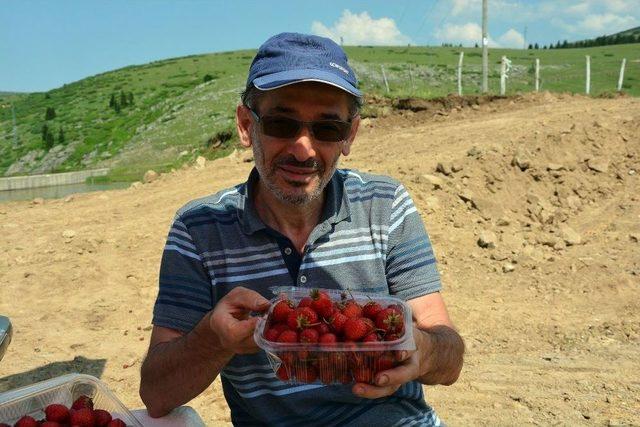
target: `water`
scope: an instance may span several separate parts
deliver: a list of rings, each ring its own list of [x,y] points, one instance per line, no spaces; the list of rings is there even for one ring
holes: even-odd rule
[[[79,193],[127,188],[132,184],[128,182],[111,182],[109,183],[83,183],[44,187],[15,190],[0,191],[0,203],[5,202],[12,201],[31,200],[35,198],[51,199],[62,198],[74,193]]]

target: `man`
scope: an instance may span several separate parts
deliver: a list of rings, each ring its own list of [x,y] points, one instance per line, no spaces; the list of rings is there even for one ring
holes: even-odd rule
[[[274,36],[261,46],[251,65],[243,100],[236,110],[237,128],[242,145],[254,148],[255,167],[246,183],[190,203],[179,210],[167,240],[160,271],[160,289],[154,310],[153,329],[149,351],[142,368],[140,394],[151,416],[159,417],[194,398],[220,376],[235,425],[440,425],[440,420],[424,400],[422,384],[453,384],[462,368],[463,342],[454,330],[439,292],[441,285],[429,239],[405,187],[390,178],[337,169],[339,155],[348,155],[358,130],[361,93],[343,50],[328,38],[288,33]],[[269,286],[293,285],[303,287],[347,288],[372,293],[391,293],[407,299],[414,312],[416,351],[406,353],[400,366],[377,374],[376,385],[362,384],[325,386],[318,384],[289,386],[276,378],[264,352],[257,347],[252,337],[257,319],[249,314],[268,309]]]

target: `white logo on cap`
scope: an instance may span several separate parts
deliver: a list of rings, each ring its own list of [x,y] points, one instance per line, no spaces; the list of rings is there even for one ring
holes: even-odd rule
[[[333,62],[330,62],[329,65],[335,68],[337,68],[342,71],[346,74],[349,74],[349,71],[340,65]]]

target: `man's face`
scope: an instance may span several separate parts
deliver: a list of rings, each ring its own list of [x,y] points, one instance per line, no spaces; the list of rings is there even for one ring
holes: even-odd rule
[[[307,204],[321,197],[323,191],[336,169],[340,153],[347,155],[358,124],[356,119],[352,131],[345,141],[333,142],[325,142],[317,140],[305,125],[295,137],[286,139],[264,135],[254,117],[252,117],[249,132],[250,143],[253,147],[255,162],[262,183],[267,190],[283,203],[299,206]],[[317,83],[299,83],[263,93],[254,109],[258,116],[279,116],[305,121],[324,120],[328,119],[348,121],[348,95],[341,90],[325,84]]]

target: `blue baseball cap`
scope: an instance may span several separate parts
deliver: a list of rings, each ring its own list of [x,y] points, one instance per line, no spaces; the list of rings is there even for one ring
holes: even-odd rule
[[[357,88],[357,79],[354,72],[349,65],[347,57],[342,48],[331,39],[319,36],[294,33],[280,33],[268,39],[259,49],[251,64],[247,81],[247,87],[253,85],[260,90],[270,90],[297,83],[311,81],[325,83],[339,88],[357,97],[362,97],[362,93]]]

